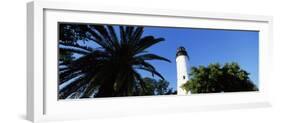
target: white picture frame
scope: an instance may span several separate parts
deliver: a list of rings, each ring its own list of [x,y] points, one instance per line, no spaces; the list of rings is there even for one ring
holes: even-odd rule
[[[230,109],[241,108],[264,107],[270,106],[268,99],[269,86],[271,81],[272,57],[272,49],[273,45],[272,36],[272,17],[268,16],[221,13],[200,12],[173,10],[169,10],[149,9],[112,6],[101,6],[95,5],[95,2],[90,0],[82,1],[45,1],[34,1],[27,4],[27,119],[33,122],[51,120],[60,120],[103,117],[109,117],[127,115],[131,115],[172,112],[184,112],[188,111]],[[242,92],[219,94],[201,94],[186,96],[173,95],[169,96],[151,96],[135,97],[107,98],[94,100],[90,99],[57,101],[56,96],[57,92],[56,77],[53,73],[56,69],[57,56],[55,55],[57,51],[56,34],[56,24],[61,21],[65,22],[102,23],[144,25],[182,27],[222,29],[251,30],[259,31],[259,72],[260,88],[258,92]],[[101,17],[105,17],[102,19],[97,19],[93,20],[92,17]],[[118,17],[124,18],[124,20],[119,20]]]

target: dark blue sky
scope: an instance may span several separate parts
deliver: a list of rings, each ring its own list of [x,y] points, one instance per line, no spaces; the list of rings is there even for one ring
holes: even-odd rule
[[[258,73],[258,41],[259,33],[254,31],[223,30],[205,29],[183,28],[154,27],[145,27],[143,36],[152,35],[157,38],[162,37],[166,40],[150,47],[147,51],[167,58],[173,62],[169,63],[164,61],[150,61],[155,67],[165,78],[169,82],[171,87],[175,90],[177,86],[176,83],[177,78],[175,57],[176,53],[176,49],[180,46],[184,46],[186,49],[190,57],[189,66],[194,67],[201,65],[207,66],[212,63],[218,63],[223,64],[231,62],[237,62],[240,66],[243,69],[250,73],[250,78],[257,87],[259,86]],[[143,77],[152,77],[151,73],[140,71]],[[114,28],[117,32],[119,38],[119,29],[116,25]],[[97,48],[97,44],[91,44],[86,45],[92,45]],[[158,76],[154,78],[159,79]]]
[[[170,86],[174,89],[176,89],[176,63],[175,59],[176,49],[180,46],[184,46],[187,50],[190,57],[190,61],[189,65],[197,67],[197,66],[202,65],[206,66],[211,63],[218,63],[223,64],[229,62],[235,62],[239,63],[240,67],[250,73],[250,78],[258,87],[258,41],[259,33],[252,31],[223,30],[200,29],[184,28],[180,28],[146,27],[143,35],[152,35],[157,37],[161,37],[165,38],[165,41],[155,45],[147,50],[151,52],[159,55],[169,59],[173,62],[169,63],[160,61],[150,61],[157,69],[164,76],[166,80],[170,82]],[[150,74],[148,73],[141,72],[143,76],[150,76]]]

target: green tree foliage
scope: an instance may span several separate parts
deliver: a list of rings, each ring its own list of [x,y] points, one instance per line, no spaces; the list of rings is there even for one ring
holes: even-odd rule
[[[206,67],[202,66],[197,67],[193,67],[191,68],[190,79],[187,83],[183,84],[182,87],[184,89],[188,92],[189,91],[191,91],[191,93],[205,93],[226,92],[230,92],[251,91],[257,91],[258,89],[251,81],[249,78],[249,73],[242,69],[240,67],[237,63],[227,63],[223,66],[217,63],[218,64],[211,64]]]
[[[145,77],[144,79],[143,77],[144,84],[146,89],[144,90],[141,89],[141,87],[138,87],[138,90],[136,94],[135,95],[135,96],[150,95],[167,95],[176,94],[176,91],[173,91],[172,88],[169,88],[169,82],[165,80],[159,79],[161,80],[157,80],[149,77]]]
[[[59,45],[60,57],[63,57],[62,53],[67,52],[80,55],[82,56],[75,59],[65,60],[58,65],[67,67],[59,67],[59,98],[64,99],[69,97],[72,98],[105,97],[126,96],[136,95],[140,87],[144,93],[149,89],[143,80],[141,75],[136,70],[143,70],[149,72],[154,76],[157,76],[164,80],[164,77],[157,71],[155,67],[148,62],[151,60],[158,60],[170,62],[168,59],[148,52],[147,49],[152,46],[165,40],[162,38],[156,38],[150,35],[146,36],[142,35],[144,30],[143,27],[127,26],[119,26],[119,33],[111,25],[68,24],[64,25],[64,28],[60,27]],[[99,47],[93,47],[93,45],[84,45],[77,43],[77,40],[82,40],[86,42],[91,42],[97,44]]]

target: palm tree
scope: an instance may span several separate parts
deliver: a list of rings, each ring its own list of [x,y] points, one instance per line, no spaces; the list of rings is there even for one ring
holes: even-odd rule
[[[164,77],[157,71],[155,67],[148,62],[150,60],[161,60],[171,62],[168,59],[145,51],[150,47],[164,40],[163,38],[156,38],[153,36],[142,36],[144,30],[143,27],[125,26],[119,26],[119,36],[116,32],[113,26],[107,25],[80,25],[86,35],[89,42],[93,42],[99,45],[99,48],[91,47],[92,45],[85,46],[78,43],[64,43],[63,41],[59,41],[60,51],[66,51],[76,53],[82,56],[70,62],[60,62],[59,66],[59,98],[64,99],[70,97],[86,98],[91,97],[104,97],[125,96],[136,95],[138,88],[136,87],[141,87],[144,92],[145,90],[145,86],[142,77],[138,71],[139,70],[143,70],[149,72],[154,76],[155,75],[164,80]]]

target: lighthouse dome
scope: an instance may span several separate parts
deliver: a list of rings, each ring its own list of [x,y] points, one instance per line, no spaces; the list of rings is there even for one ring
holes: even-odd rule
[[[178,47],[177,50],[176,57],[181,56],[179,55],[183,55],[187,56],[187,53],[184,47],[182,46]]]

